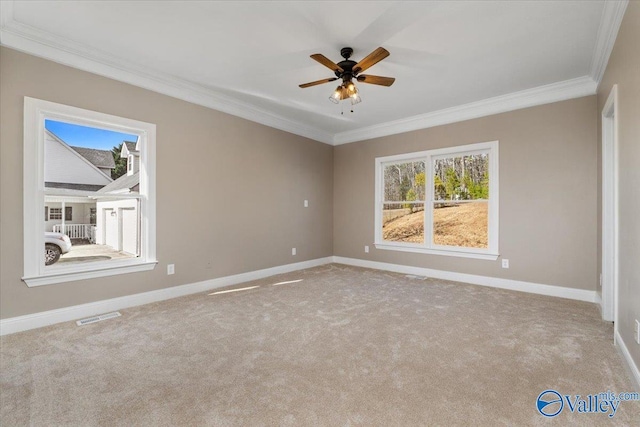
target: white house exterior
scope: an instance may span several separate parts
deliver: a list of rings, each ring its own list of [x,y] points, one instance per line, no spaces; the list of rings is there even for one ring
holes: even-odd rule
[[[137,147],[137,143],[135,142],[124,141],[122,146],[121,153],[121,158],[127,158],[127,174],[130,175],[135,172],[139,171],[140,163],[140,152]]]
[[[45,163],[44,167],[45,187],[79,189],[96,191],[113,181],[110,176],[111,171],[115,166],[111,153],[104,150],[95,150],[78,147],[71,147],[52,133],[46,129],[45,142]],[[101,152],[108,153],[111,157],[111,162],[104,161],[102,165],[97,166],[82,155],[94,152]]]
[[[51,132],[45,129],[44,166],[45,188],[45,206],[44,217],[45,231],[57,231],[65,233],[70,237],[94,240],[96,216],[96,203],[89,195],[114,181],[109,177],[116,164],[110,151],[70,146]]]
[[[121,157],[127,159],[127,173],[99,190],[99,194],[113,197],[97,199],[96,243],[108,245],[114,249],[136,256],[140,255],[140,217],[139,200],[135,197],[139,192],[139,172],[140,160],[136,142],[124,142],[122,146]]]

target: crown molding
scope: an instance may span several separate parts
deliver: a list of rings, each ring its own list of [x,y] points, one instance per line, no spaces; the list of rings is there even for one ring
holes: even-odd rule
[[[596,94],[597,83],[590,76],[584,76],[578,78],[555,83],[504,95],[420,115],[346,132],[339,133],[334,136],[334,145],[343,144],[422,129],[491,115],[526,108]]]
[[[610,56],[613,49],[618,32],[621,25],[624,14],[628,5],[628,0],[605,1],[597,36],[596,43],[594,50],[590,67],[590,75],[595,82],[599,84],[604,74]]]
[[[213,89],[164,73],[130,63],[114,56],[18,22],[13,19],[13,1],[1,1],[0,6],[0,44],[7,47],[56,62],[176,98],[236,116],[274,128],[322,142],[331,144],[333,135],[323,131],[272,113],[232,98]]]
[[[569,99],[595,94],[613,46],[628,0],[605,2],[595,50],[592,60],[590,75],[470,103],[420,115],[335,134],[290,119],[233,98],[214,89],[131,63],[109,54],[23,24],[13,19],[14,1],[4,0],[0,2],[0,44],[26,53],[176,98],[331,145],[337,145],[416,130]]]

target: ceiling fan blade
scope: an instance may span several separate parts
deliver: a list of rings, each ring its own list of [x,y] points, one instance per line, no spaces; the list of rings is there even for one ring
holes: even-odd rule
[[[298,85],[301,88],[305,88],[313,86],[330,82],[337,80],[336,76],[332,78],[329,78]]]
[[[391,54],[385,49],[381,47],[378,47],[366,57],[359,62],[353,67],[353,72],[357,73],[361,72],[369,68],[382,60]]]
[[[356,80],[360,82],[390,87],[394,82],[396,78],[378,76],[370,75],[358,75]]]
[[[328,68],[335,72],[343,72],[344,70],[325,56],[321,54],[311,54],[310,57]]]

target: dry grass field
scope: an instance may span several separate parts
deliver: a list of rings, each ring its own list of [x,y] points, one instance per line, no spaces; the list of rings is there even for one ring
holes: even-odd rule
[[[488,247],[488,203],[465,203],[434,209],[434,243],[440,245],[484,248]],[[419,243],[424,243],[424,211],[419,211],[395,219],[383,225],[383,239],[389,241]]]

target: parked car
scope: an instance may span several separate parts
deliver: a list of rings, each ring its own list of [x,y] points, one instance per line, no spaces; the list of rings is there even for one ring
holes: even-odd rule
[[[57,262],[62,254],[66,254],[70,251],[72,244],[68,236],[62,233],[52,232],[45,232],[45,265],[51,265]]]

